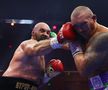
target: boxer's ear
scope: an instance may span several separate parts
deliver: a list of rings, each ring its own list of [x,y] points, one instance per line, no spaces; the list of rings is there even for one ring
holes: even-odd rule
[[[92,17],[93,20],[97,20],[97,17],[94,13]]]

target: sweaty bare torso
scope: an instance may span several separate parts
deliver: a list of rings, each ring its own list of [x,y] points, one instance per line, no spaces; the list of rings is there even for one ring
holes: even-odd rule
[[[91,49],[92,53],[90,51],[90,54],[95,53],[97,55],[96,58],[94,54],[94,57],[93,57],[89,59],[91,62],[92,63],[97,63],[97,65],[91,67],[97,67],[97,69],[93,71],[90,75],[90,77],[103,73],[108,71],[108,28],[101,27],[100,31],[95,34],[91,39],[89,42],[87,49],[88,48],[93,48]],[[99,67],[98,65],[99,63]]]
[[[44,56],[29,55],[26,54],[21,47],[21,46],[20,44],[18,48],[17,48],[11,61],[8,68],[3,75],[3,76],[14,77],[22,78],[27,79],[31,81],[35,81],[39,83],[38,81],[39,81],[43,78],[44,74],[45,66]]]

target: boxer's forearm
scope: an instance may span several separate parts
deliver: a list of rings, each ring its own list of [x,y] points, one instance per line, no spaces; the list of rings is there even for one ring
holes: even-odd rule
[[[34,48],[34,52],[37,54],[35,55],[44,55],[48,53],[52,50],[53,50],[50,45],[50,40],[45,40],[38,42],[35,46],[34,44],[33,50]]]
[[[88,59],[86,59],[84,54],[78,53],[80,54],[77,54],[74,58],[75,64],[78,71],[81,75],[82,76],[86,77],[84,76],[89,77],[94,71],[94,69],[95,71],[97,67],[94,62],[95,61],[91,61]]]
[[[80,53],[74,56],[74,59],[76,67],[79,72],[82,76],[87,76],[88,77],[89,76],[99,68],[103,65],[105,64],[103,63],[107,61],[103,61],[103,56],[101,54],[97,54],[93,52],[90,52],[85,54],[81,53]]]
[[[93,56],[91,52],[89,57],[88,55],[82,53],[78,53],[80,54],[75,55],[74,59],[76,67],[79,72],[82,76],[87,76],[87,77],[93,73],[98,67],[98,64],[95,62],[98,62],[98,60],[96,60],[94,54]]]
[[[64,48],[62,46],[64,45],[60,44],[59,44],[56,38],[50,38],[52,39],[44,40],[37,42],[30,43],[28,44],[22,43],[21,46],[24,52],[29,55],[35,55],[39,56],[40,55],[44,55],[48,53],[54,49],[60,48]]]
[[[74,59],[75,64],[78,71],[81,75],[84,75],[86,73],[84,72],[86,61],[84,57],[84,54],[82,53],[80,53],[78,54],[73,57]]]

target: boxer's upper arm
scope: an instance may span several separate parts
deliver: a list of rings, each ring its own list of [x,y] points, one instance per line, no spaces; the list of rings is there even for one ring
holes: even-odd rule
[[[24,43],[23,41],[22,46],[23,50],[26,54],[30,55],[34,55],[39,56],[40,55],[44,55],[51,51],[52,49],[49,42],[51,41],[48,40],[41,40],[43,41],[35,42],[26,42]]]
[[[91,74],[91,73],[100,68],[104,66],[102,65],[108,64],[108,34],[106,33],[104,33],[100,35],[95,38],[91,43],[91,44],[86,51],[85,56],[85,73]]]
[[[30,55],[33,53],[32,49],[33,45],[30,43],[26,42],[22,42],[20,46],[21,46],[22,49],[25,54]]]

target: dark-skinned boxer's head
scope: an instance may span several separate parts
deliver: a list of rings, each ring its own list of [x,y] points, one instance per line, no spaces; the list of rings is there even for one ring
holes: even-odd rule
[[[93,14],[93,13],[88,7],[84,6],[80,6],[76,7],[73,11],[71,15],[71,22],[74,27],[76,33],[78,34],[79,38],[81,38],[86,41],[90,38],[94,31],[95,27],[96,19],[96,15]]]
[[[51,31],[49,26],[47,26],[49,25],[43,22],[38,22],[40,23],[37,23],[34,27],[32,31],[32,39],[34,39],[38,41],[48,39],[50,38],[50,31]]]

